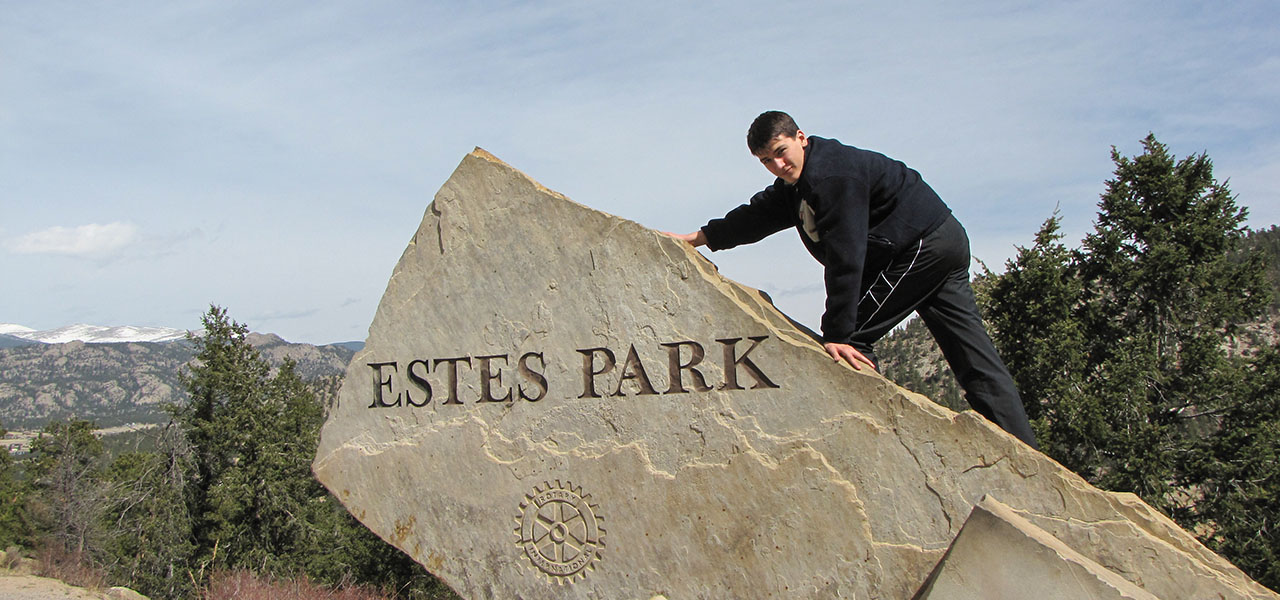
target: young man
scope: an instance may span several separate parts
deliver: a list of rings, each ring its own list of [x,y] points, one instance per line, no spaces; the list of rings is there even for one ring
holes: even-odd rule
[[[752,243],[788,227],[796,227],[807,249],[823,265],[827,299],[821,326],[824,348],[835,361],[843,360],[857,370],[865,365],[878,369],[872,345],[916,310],[935,338],[975,411],[1035,448],[1035,441],[1020,397],[981,320],[969,282],[970,249],[966,232],[945,204],[916,171],[881,154],[841,144],[838,140],[805,135],[788,114],[771,110],[758,116],[748,131],[748,148],[778,180],[724,217],[712,220],[696,232],[674,236],[696,246],[706,245],[714,251]]]

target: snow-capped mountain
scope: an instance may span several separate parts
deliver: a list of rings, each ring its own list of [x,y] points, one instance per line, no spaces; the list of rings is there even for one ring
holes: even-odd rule
[[[79,324],[41,331],[14,324],[0,324],[0,334],[42,343],[64,343],[74,341],[90,343],[141,342],[162,342],[185,338],[187,331],[160,327],[122,326],[112,327]]]

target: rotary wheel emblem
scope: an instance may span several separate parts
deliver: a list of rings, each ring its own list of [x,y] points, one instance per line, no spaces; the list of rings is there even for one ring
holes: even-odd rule
[[[519,545],[532,565],[554,582],[562,584],[584,579],[588,569],[593,569],[600,558],[605,530],[599,526],[602,519],[597,513],[599,506],[590,503],[590,495],[583,495],[581,487],[575,489],[569,481],[562,485],[558,479],[553,485],[547,481],[525,497],[516,520],[520,524],[516,531]]]

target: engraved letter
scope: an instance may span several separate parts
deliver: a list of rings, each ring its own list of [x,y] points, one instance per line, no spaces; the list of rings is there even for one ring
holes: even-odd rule
[[[780,387],[769,379],[748,356],[763,340],[768,339],[768,335],[764,336],[748,337],[753,343],[741,357],[735,358],[735,345],[743,338],[719,339],[715,340],[723,345],[724,372],[725,380],[721,385],[720,389],[740,390],[744,389],[738,383],[738,374],[737,369],[740,364],[757,382],[751,389],[770,388],[776,388]]]
[[[428,372],[430,367],[428,360],[416,359],[408,363],[407,370],[408,376],[411,381],[421,387],[425,393],[425,399],[420,403],[415,403],[408,389],[405,390],[405,399],[408,405],[415,407],[423,407],[430,403],[432,396],[432,389],[430,383],[426,380],[425,375],[420,375],[415,372],[415,366],[422,365]]]
[[[687,369],[693,377],[693,388],[699,392],[705,392],[712,389],[706,382],[702,373],[695,368],[705,357],[704,349],[700,344],[694,341],[686,341],[660,344],[668,349],[668,370],[670,386],[664,394],[679,393],[686,393],[690,390],[684,389],[681,370]],[[692,351],[690,361],[686,364],[680,364],[680,350],[681,346],[690,346]]]
[[[505,355],[499,355],[479,356],[475,358],[479,361],[481,388],[481,402],[510,402],[513,398],[511,389],[507,387],[507,392],[504,397],[496,398],[492,395],[491,381],[496,381],[499,386],[501,386],[501,369],[499,368],[496,374],[491,374],[490,361],[494,359],[500,359],[507,363],[509,358]]]
[[[633,343],[630,348],[616,389],[612,396],[620,396],[624,395],[622,389],[624,382],[630,379],[635,379],[637,384],[640,388],[639,395],[652,395],[656,393],[639,358]]]
[[[608,372],[616,365],[616,356],[607,348],[602,347],[587,349],[576,350],[583,355],[583,393],[578,398],[600,398],[595,387],[595,376]],[[604,353],[605,363],[599,371],[594,370],[594,357],[596,352]]]
[[[392,374],[387,374],[385,380],[383,377],[382,367],[390,366],[394,372],[398,372],[397,362],[366,363],[368,367],[373,368],[374,374],[375,391],[374,402],[367,408],[390,407],[401,406],[401,395],[397,392],[394,404],[385,402],[383,394],[384,387],[388,392],[393,391]]]
[[[540,372],[532,370],[528,364],[528,360],[532,357],[537,357],[542,364],[542,369],[545,370],[546,364],[542,353],[529,352],[521,356],[518,362],[518,366],[520,373],[525,379],[530,380],[538,387],[538,395],[535,397],[531,397],[526,394],[523,385],[518,386],[519,394],[520,398],[531,402],[535,402],[545,397],[548,391],[548,383],[546,377]]]
[[[450,364],[450,369],[448,375],[448,379],[449,393],[448,398],[441,405],[455,404],[459,405],[463,404],[458,397],[458,370],[457,363],[464,361],[471,367],[471,361],[469,356],[463,357],[439,359],[435,359],[434,364],[437,371],[441,363],[445,362]]]

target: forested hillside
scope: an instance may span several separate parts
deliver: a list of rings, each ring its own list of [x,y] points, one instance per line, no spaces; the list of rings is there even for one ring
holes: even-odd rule
[[[1250,230],[1242,242],[1240,256],[1245,256],[1252,253],[1258,253],[1265,257],[1266,263],[1266,276],[1274,292],[1270,306],[1271,317],[1274,322],[1280,315],[1280,226],[1272,225],[1269,228]]]

